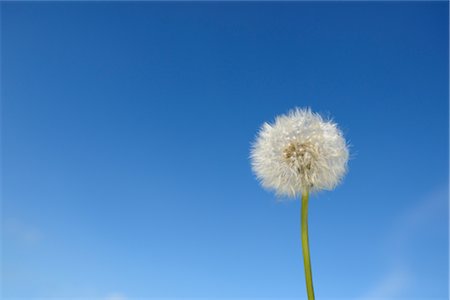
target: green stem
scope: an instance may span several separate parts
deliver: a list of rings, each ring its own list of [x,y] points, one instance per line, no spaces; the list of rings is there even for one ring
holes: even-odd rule
[[[302,193],[301,217],[301,235],[303,254],[305,275],[308,300],[315,300],[313,286],[311,266],[309,249],[308,232],[308,202],[309,194],[308,189]]]

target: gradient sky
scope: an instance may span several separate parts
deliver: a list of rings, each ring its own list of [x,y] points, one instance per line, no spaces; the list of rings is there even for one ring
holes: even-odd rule
[[[51,297],[55,299],[306,299],[299,231],[299,201],[286,201],[261,188],[251,172],[248,150],[261,124],[294,107],[308,107],[338,122],[352,147],[348,175],[336,191],[319,193],[311,199],[309,220],[312,264],[317,299],[448,299],[448,79],[448,2],[309,2],[261,3],[59,2],[1,2],[2,191],[2,242],[1,291],[4,299],[31,299]]]

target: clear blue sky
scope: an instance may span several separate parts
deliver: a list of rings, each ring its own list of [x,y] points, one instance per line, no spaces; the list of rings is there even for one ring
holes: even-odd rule
[[[294,107],[308,106],[339,123],[352,147],[348,175],[336,191],[319,193],[310,202],[310,246],[317,299],[447,299],[448,293],[448,2],[360,2],[210,3],[107,2],[57,3],[1,2],[2,163],[2,245],[1,288],[4,299],[24,298],[133,299],[190,298],[219,299],[306,299],[299,233],[299,201],[281,201],[258,185],[249,165],[249,148],[261,124]]]

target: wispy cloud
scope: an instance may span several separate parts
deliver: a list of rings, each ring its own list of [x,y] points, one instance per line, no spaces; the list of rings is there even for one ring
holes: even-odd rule
[[[29,245],[33,245],[39,243],[43,239],[43,235],[41,230],[40,230],[35,226],[27,224],[25,222],[15,219],[10,218],[5,220],[3,224],[3,231],[6,236],[16,241]]]
[[[104,300],[127,300],[127,297],[122,294],[118,293],[113,293],[104,298]]]
[[[408,246],[421,229],[430,223],[436,218],[444,216],[448,213],[447,200],[448,202],[448,186],[435,189],[432,193],[425,197],[409,210],[399,217],[397,222],[387,240],[387,244],[391,245],[389,251],[392,255],[391,257],[390,266],[386,272],[368,291],[360,300],[391,299],[399,296],[413,284],[415,280],[415,273],[410,262],[405,259],[404,254]]]
[[[411,285],[412,281],[412,272],[403,265],[398,264],[391,267],[381,279],[372,286],[365,296],[361,297],[360,300],[379,300],[383,299],[385,300],[397,296]]]

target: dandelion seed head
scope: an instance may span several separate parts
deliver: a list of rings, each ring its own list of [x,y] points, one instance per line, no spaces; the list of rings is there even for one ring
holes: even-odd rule
[[[251,158],[252,168],[257,177],[265,188],[273,190],[279,195],[293,197],[300,195],[304,191],[315,192],[321,190],[331,190],[339,184],[346,172],[349,153],[347,144],[340,129],[330,120],[325,120],[318,114],[314,113],[309,109],[301,109],[297,108],[284,115],[278,116],[273,124],[264,123],[251,149]]]

